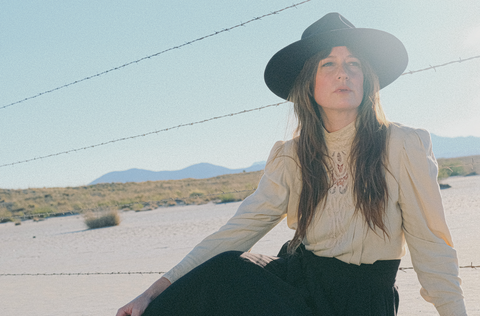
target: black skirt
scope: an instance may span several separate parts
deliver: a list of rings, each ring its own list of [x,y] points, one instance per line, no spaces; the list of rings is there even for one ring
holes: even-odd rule
[[[234,251],[225,252],[209,260],[175,282],[151,303],[143,315],[147,316],[168,315],[258,315],[283,315],[287,316],[304,315],[340,316],[348,315],[363,316],[392,316],[397,314],[399,298],[395,283],[395,279],[400,260],[377,261],[373,264],[352,265],[333,258],[320,257],[302,248],[294,255],[281,255],[281,257],[272,257]]]

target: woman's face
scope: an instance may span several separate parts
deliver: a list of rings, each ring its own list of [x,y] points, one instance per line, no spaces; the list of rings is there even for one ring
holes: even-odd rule
[[[364,77],[360,61],[350,53],[350,52],[345,46],[333,47],[329,56],[319,62],[315,84],[314,97],[317,104],[321,106],[326,115],[333,112],[353,112],[356,114],[359,106],[363,98],[363,81]]]

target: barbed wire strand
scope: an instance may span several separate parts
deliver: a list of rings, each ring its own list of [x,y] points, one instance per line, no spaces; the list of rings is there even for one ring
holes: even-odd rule
[[[40,160],[65,154],[85,150],[110,144],[122,141],[124,141],[147,136],[176,129],[183,127],[196,125],[219,119],[238,115],[254,111],[258,111],[267,108],[281,105],[287,103],[289,103],[286,101],[277,103],[232,113],[227,114],[206,119],[199,121],[177,125],[177,126],[170,127],[163,129],[149,132],[127,137],[112,140],[93,145],[78,148],[47,155],[24,160],[6,164],[0,165],[0,167],[13,166],[19,164]]]
[[[480,54],[476,56],[471,57],[464,59],[463,60],[460,56],[459,60],[458,60],[447,62],[443,64],[431,66],[426,68],[417,70],[404,72],[401,76],[406,75],[410,75],[416,73],[425,71],[433,69],[436,73],[436,68],[444,67],[445,66],[456,63],[460,63],[471,60],[475,59],[480,58]]]
[[[238,115],[253,111],[260,110],[273,106],[277,106],[288,103],[287,101],[282,102],[259,107],[252,109],[224,115],[211,118],[200,121],[178,125],[173,127],[128,137],[121,138],[93,145],[83,147],[38,157],[20,161],[0,165],[0,168],[8,166],[12,166],[33,161],[39,160],[70,153],[74,152],[93,148],[113,143],[146,136],[184,127],[208,122],[217,119],[225,118],[225,117]],[[458,63],[471,60],[476,58],[480,58],[480,55],[468,58],[455,61],[448,62],[440,65],[431,66],[427,68],[406,72],[402,75],[408,74],[412,74],[424,71],[449,65],[454,63]]]
[[[0,273],[0,277],[17,276],[83,276],[104,275],[143,275],[160,274],[164,274],[167,272],[159,271],[144,271],[124,272],[120,271],[118,272],[89,272],[67,273],[69,272],[63,273]],[[463,266],[459,266],[460,269],[475,269],[480,268],[480,265],[475,265],[474,266],[472,262],[471,265]],[[407,273],[407,270],[413,270],[413,267],[398,267],[400,268],[397,270]]]
[[[460,269],[467,269],[465,268],[475,269],[480,268],[480,265],[473,265],[473,261],[470,265],[463,266],[459,266]],[[400,271],[407,272],[406,270],[412,270],[415,268],[413,267],[399,267],[399,269]]]
[[[216,192],[209,194],[193,194],[189,197],[167,198],[159,200],[142,201],[138,201],[129,203],[120,203],[81,209],[63,212],[56,212],[32,213],[28,214],[4,217],[0,217],[0,221],[4,219],[18,219],[25,220],[35,218],[56,217],[68,215],[76,215],[84,213],[90,211],[101,211],[108,207],[117,207],[123,209],[135,205],[140,204],[144,205],[157,204],[159,203],[164,204],[170,201],[184,201],[193,200],[197,199],[201,197],[211,197],[223,195],[244,193],[248,192],[252,192],[256,190],[256,188],[251,189],[241,190],[235,190],[227,192],[220,190]]]
[[[40,160],[52,157],[88,149],[122,141],[126,140],[133,139],[159,133],[164,132],[182,127],[190,126],[203,123],[214,120],[242,114],[245,113],[264,109],[270,107],[277,106],[288,103],[287,101],[278,103],[247,110],[239,111],[241,112],[232,113],[195,122],[190,123],[182,124],[176,126],[137,135],[113,140],[97,144],[74,149],[38,157],[6,164],[0,165],[0,167],[12,166],[33,161]],[[450,171],[454,171],[450,168],[456,167],[463,166],[470,166],[473,170],[473,165],[479,164],[480,162],[476,162],[472,161],[472,163],[463,164],[457,165],[448,165],[439,169],[449,169]]]
[[[74,276],[95,275],[136,275],[141,274],[139,275],[158,274],[163,274],[166,272],[157,272],[152,271],[148,272],[91,272],[69,273],[6,273],[0,274],[0,277],[5,276]]]
[[[4,109],[11,106],[22,103],[49,93],[51,93],[59,90],[82,82],[88,80],[107,74],[114,71],[119,70],[131,65],[140,63],[141,62],[158,56],[173,50],[181,48],[217,35],[226,32],[230,31],[237,28],[242,27],[248,24],[262,19],[270,16],[278,14],[286,10],[297,7],[303,4],[312,1],[310,0],[307,0],[291,5],[279,10],[274,11],[230,27],[226,28],[187,42],[183,44],[172,47],[156,53],[124,64],[101,72],[63,85],[37,94],[11,103],[0,107],[0,109]]]

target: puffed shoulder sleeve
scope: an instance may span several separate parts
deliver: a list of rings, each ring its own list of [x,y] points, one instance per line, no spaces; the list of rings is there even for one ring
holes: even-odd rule
[[[173,282],[197,266],[218,254],[231,250],[244,251],[249,251],[253,245],[285,217],[288,202],[289,190],[283,156],[284,146],[284,142],[277,142],[272,149],[266,164],[264,174],[261,179],[255,192],[244,200],[239,207],[235,215],[223,226],[216,232],[206,238],[201,242],[178,264],[163,276]]]
[[[458,265],[456,252],[453,247],[452,239],[446,223],[439,186],[437,181],[438,169],[437,163],[433,154],[431,141],[429,133],[424,130],[412,130],[405,134],[404,145],[401,156],[399,196],[399,204],[402,211],[404,233],[411,255],[413,265],[422,286],[421,294],[425,300],[434,304],[439,314],[443,316],[449,315],[466,315],[464,300],[462,290],[460,286],[461,281],[458,275]]]

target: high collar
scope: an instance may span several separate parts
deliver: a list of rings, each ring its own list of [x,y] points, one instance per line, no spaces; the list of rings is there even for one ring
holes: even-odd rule
[[[349,124],[341,129],[337,131],[330,133],[324,128],[324,132],[326,144],[329,149],[342,149],[346,147],[350,147],[352,143],[355,136],[356,130],[355,124],[355,120]]]

